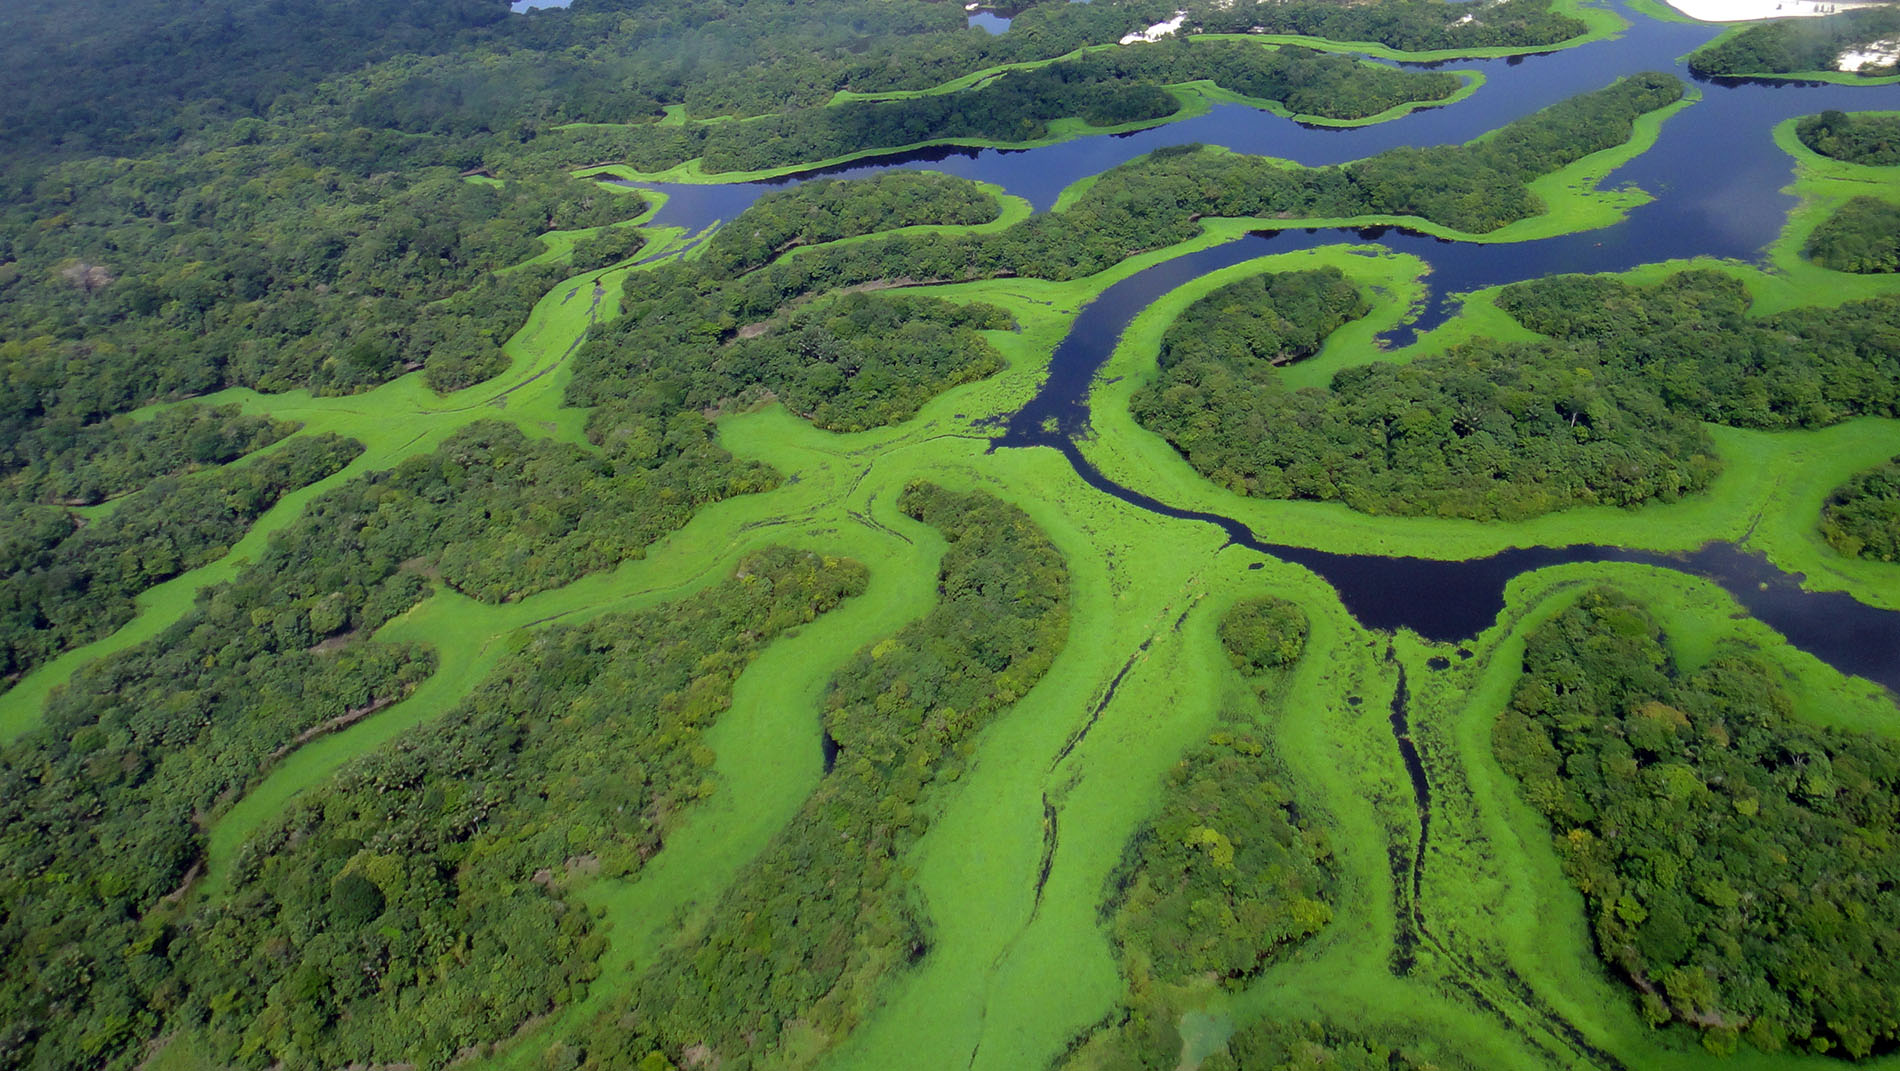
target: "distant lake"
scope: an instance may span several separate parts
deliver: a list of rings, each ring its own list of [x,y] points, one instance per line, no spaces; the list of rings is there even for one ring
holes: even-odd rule
[[[1001,16],[988,11],[980,11],[968,15],[968,26],[980,28],[993,35],[998,35],[1008,31],[1012,21],[1010,17]]]
[[[511,10],[515,13],[524,13],[536,8],[567,8],[573,0],[515,0],[511,5]]]

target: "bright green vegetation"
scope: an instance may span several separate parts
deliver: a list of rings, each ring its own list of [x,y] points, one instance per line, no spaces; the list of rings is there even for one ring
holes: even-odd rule
[[[1819,154],[1849,163],[1873,166],[1900,166],[1900,115],[1889,113],[1847,113],[1829,110],[1799,120],[1794,129],[1802,144]]]
[[[298,801],[281,823],[252,839],[234,863],[230,897],[184,920],[179,952],[185,1018],[207,1018],[209,1043],[231,1063],[327,1068],[362,1059],[441,1066],[466,1048],[505,1038],[522,1023],[584,993],[603,943],[593,916],[572,890],[595,875],[628,880],[662,847],[697,799],[716,791],[703,731],[730,706],[739,673],[780,634],[807,623],[865,587],[862,565],[774,549],[747,557],[733,576],[679,603],[538,632],[441,721],[345,768],[325,788]]]
[[[1128,985],[1128,1006],[1114,1026],[1089,1040],[1075,1063],[1092,1067],[1169,1067],[1178,1062],[1183,1045],[1176,1019],[1194,991],[1215,985],[1239,991],[1273,961],[1327,925],[1333,917],[1335,873],[1326,832],[1298,805],[1269,743],[1249,728],[1251,710],[1223,711],[1222,726],[1168,771],[1158,812],[1129,840],[1121,865],[1111,875],[1104,915],[1110,922]],[[1296,604],[1272,595],[1235,602],[1222,617],[1218,630],[1228,657],[1266,701],[1277,700],[1303,651],[1310,622]]]
[[[1855,474],[1850,480],[1830,493],[1821,517],[1821,531],[1829,545],[1847,557],[1861,557],[1886,562],[1900,561],[1900,461],[1891,460],[1884,465]]]
[[[63,649],[95,639],[125,624],[134,614],[133,596],[153,585],[222,558],[239,536],[285,493],[336,473],[362,452],[362,444],[333,435],[299,437],[247,465],[223,468],[186,480],[165,476],[124,498],[102,518],[80,525],[71,514],[52,508],[23,506],[0,523],[0,676],[15,677]]]
[[[1819,18],[1785,19],[1751,24],[1721,37],[1688,56],[1690,70],[1699,76],[1716,77],[1832,74],[1832,80],[1849,81],[1892,78],[1897,74],[1892,65],[1862,67],[1857,73],[1845,74],[1836,71],[1836,62],[1842,52],[1893,36],[1900,28],[1900,11],[1883,5],[1849,10]]]
[[[1859,197],[1850,201],[1818,226],[1809,237],[1804,253],[1816,263],[1831,270],[1867,274],[1900,272],[1900,205],[1875,197]]]
[[[1637,988],[1644,1015],[1652,1022],[1682,1021],[1702,1029],[1709,1048],[1728,1052],[1742,1038],[1768,1053],[1794,1047],[1861,1057],[1898,1035],[1895,962],[1883,952],[1900,922],[1888,885],[1899,863],[1888,835],[1900,806],[1900,748],[1885,738],[1809,725],[1775,670],[1744,648],[1721,648],[1691,673],[1675,667],[1658,625],[1628,595],[1601,589],[1529,634],[1522,677],[1498,723],[1495,745],[1500,763],[1522,783],[1525,798],[1548,819],[1565,872],[1587,899],[1596,944],[1607,965]]]
[[[1206,746],[1187,754],[1168,776],[1162,810],[1132,841],[1108,905],[1135,993],[1157,984],[1176,987],[1205,977],[1235,987],[1258,974],[1280,946],[1300,943],[1332,920],[1330,852],[1324,833],[1303,822],[1264,742],[1240,725],[1213,733]],[[1230,658],[1244,674],[1282,676],[1302,654],[1309,624],[1295,603],[1269,596],[1236,603],[1222,619],[1219,631]]]
[[[930,485],[913,485],[904,491],[904,512],[942,531],[948,544],[939,573],[940,602],[924,618],[854,656],[835,676],[824,702],[824,731],[838,748],[836,764],[779,837],[724,892],[705,932],[689,935],[680,951],[660,962],[578,1039],[585,1067],[628,1067],[656,1048],[671,1052],[703,1046],[726,1066],[751,1067],[785,1045],[787,1031],[834,1043],[861,1018],[891,975],[929,955],[928,918],[920,913],[900,861],[929,827],[928,797],[960,777],[975,735],[1038,682],[1062,647],[1070,625],[1069,575],[1059,552],[1021,511],[986,495],[961,494]]]
[[[791,165],[934,142],[1024,143],[1050,138],[1052,122],[1073,117],[1100,128],[1164,120],[1182,109],[1183,101],[1162,87],[1204,80],[1245,98],[1324,120],[1361,120],[1412,104],[1443,102],[1462,89],[1462,79],[1449,73],[1410,72],[1310,49],[1221,40],[1160,42],[1142,48],[1093,51],[1044,65],[1009,70],[979,85],[952,92],[901,95],[893,99],[852,99],[747,120],[622,127],[579,126],[566,129],[553,150],[566,160],[623,162],[643,172],[665,172],[693,159],[703,174],[764,172]]]

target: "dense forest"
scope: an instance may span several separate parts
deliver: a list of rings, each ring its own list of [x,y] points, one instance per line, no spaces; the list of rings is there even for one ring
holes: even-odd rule
[[[332,435],[298,437],[251,464],[222,468],[187,479],[163,476],[124,498],[103,518],[82,523],[62,510],[24,505],[0,522],[0,680],[9,681],[58,652],[99,638],[128,622],[134,614],[133,597],[148,587],[221,558],[252,523],[286,493],[336,473],[362,452],[361,444]]]
[[[1314,353],[1330,331],[1365,309],[1364,299],[1336,269],[1246,279],[1201,299],[1171,326],[1163,339],[1159,374],[1131,402],[1137,420],[1172,443],[1198,471],[1230,490],[1257,497],[1339,500],[1361,511],[1513,519],[1581,503],[1635,504],[1656,497],[1671,499],[1706,485],[1718,466],[1706,437],[1692,422],[1671,416],[1640,380],[1613,377],[1608,365],[1579,368],[1579,352],[1559,347],[1474,343],[1405,365],[1374,363],[1341,370],[1328,389],[1287,390],[1275,366]]]
[[[0,38],[0,141],[15,164],[40,155],[132,155],[194,133],[197,127],[222,120],[265,115],[284,98],[298,98],[328,76],[401,54],[445,52],[470,39],[471,31],[503,25],[509,16],[506,0],[459,0],[422,4],[393,0],[344,0],[319,6],[218,0],[186,4],[156,0],[65,0],[58,4],[15,4],[8,10],[8,33]]]
[[[697,157],[708,173],[754,171],[937,140],[1025,142],[1048,137],[1052,121],[1076,116],[1093,125],[1106,126],[1161,120],[1179,111],[1182,102],[1160,87],[1199,80],[1303,114],[1338,120],[1362,119],[1403,104],[1444,100],[1458,90],[1462,80],[1448,73],[1404,70],[1308,49],[1226,41],[1193,42],[1169,40],[1134,49],[1097,51],[1032,69],[1014,70],[962,92],[815,106],[745,121],[621,128],[576,126],[541,140],[541,152],[553,159],[625,162],[641,170],[660,171]]]
[[[1876,298],[1833,307],[1802,307],[1760,319],[1748,317],[1749,294],[1737,278],[1715,270],[1689,270],[1644,288],[1607,276],[1554,276],[1506,286],[1497,303],[1524,325],[1590,354],[1653,389],[1671,412],[1707,422],[1759,429],[1817,428],[1865,415],[1890,416],[1900,412],[1900,352],[1893,339],[1900,326],[1900,298]],[[1711,336],[1724,339],[1718,348],[1707,345]]]
[[[317,735],[347,727],[399,699],[435,668],[431,651],[371,640],[374,630],[445,583],[479,599],[499,602],[563,584],[631,557],[714,498],[770,485],[770,472],[736,464],[712,443],[706,418],[692,412],[667,425],[623,428],[608,457],[569,444],[527,439],[513,424],[477,423],[430,454],[355,480],[319,497],[230,583],[202,591],[193,610],[155,639],[85,666],[46,704],[44,729],[0,751],[0,797],[7,857],[0,875],[0,956],[7,965],[0,1000],[9,1031],[3,1049],[75,1069],[155,1036],[185,985],[169,953],[171,916],[149,909],[193,877],[202,858],[205,824],[285,754]],[[63,859],[80,870],[48,868]]]
[[[1525,799],[1547,819],[1565,871],[1587,900],[1598,950],[1608,967],[1632,986],[1643,1013],[1652,1023],[1679,1021],[1699,1028],[1711,1049],[1728,1052],[1742,1039],[1767,1052],[1794,1049],[1859,1057],[1900,1041],[1900,962],[1890,952],[1900,925],[1900,901],[1891,891],[1900,863],[1890,832],[1900,815],[1900,747],[1883,737],[1818,728],[1803,719],[1776,670],[1751,648],[1724,648],[1702,666],[1677,666],[1662,632],[1637,601],[1614,589],[1599,589],[1530,634],[1520,680],[1495,729],[1496,757],[1519,782]]]
[[[85,425],[70,421],[47,424],[38,435],[9,440],[0,470],[4,472],[4,495],[17,501],[74,506],[92,506],[130,493],[157,478],[182,476],[204,467],[224,464],[277,441],[297,429],[292,423],[244,414],[234,406],[212,407],[186,403],[168,408],[141,421],[122,416]]]
[[[900,502],[905,513],[940,530],[948,543],[939,572],[939,602],[920,620],[854,655],[833,678],[824,701],[824,731],[839,749],[833,766],[790,824],[724,891],[703,932],[689,933],[682,948],[657,963],[576,1041],[578,1067],[628,1068],[658,1049],[676,1061],[690,1047],[731,1069],[768,1063],[788,1031],[832,1045],[857,1022],[895,975],[930,954],[927,917],[921,917],[902,858],[928,828],[931,796],[950,789],[968,758],[975,735],[1036,685],[1066,641],[1070,611],[1068,570],[1059,552],[1021,510],[986,495],[913,484]]]
[[[1818,264],[1833,270],[1866,274],[1900,272],[1900,205],[1875,197],[1854,197],[1814,229],[1805,246],[1804,254]]]
[[[765,195],[750,205],[732,225],[719,228],[707,242],[699,260],[703,268],[719,278],[731,278],[764,266],[798,246],[815,245],[917,225],[975,225],[997,220],[1001,208],[993,195],[975,182],[933,172],[893,171],[851,181],[821,179]]]
[[[77,162],[56,167],[37,188],[44,196],[7,207],[8,258],[0,272],[0,440],[43,455],[70,430],[149,402],[233,386],[338,393],[364,389],[429,364],[431,384],[444,389],[491,376],[506,364],[500,346],[558,279],[592,265],[555,263],[504,274],[499,271],[543,251],[538,236],[551,229],[584,229],[631,218],[645,207],[638,194],[559,174],[525,176],[501,185],[466,182],[446,167],[383,171],[379,159],[350,164],[322,152],[322,138],[273,134],[223,152],[166,161]],[[639,235],[624,231],[623,244],[603,254],[614,261],[637,251]]]
[[[1852,163],[1873,166],[1900,166],[1900,113],[1846,113],[1836,110],[1829,110],[1798,120],[1796,127],[1797,136],[1802,143],[1817,153]]]
[[[1235,990],[1333,921],[1335,872],[1326,830],[1311,808],[1297,805],[1291,782],[1269,743],[1269,731],[1252,710],[1223,710],[1222,725],[1167,772],[1157,812],[1135,832],[1108,882],[1103,910],[1128,984],[1127,1004],[1062,1063],[1070,1071],[1162,1071],[1178,1066],[1183,1048],[1175,1000],[1209,984]],[[1278,713],[1288,675],[1303,655],[1310,622],[1297,604],[1270,595],[1237,600],[1216,626],[1221,645],[1264,711]],[[1360,1065],[1377,1051],[1354,1040],[1328,1035],[1315,1024],[1296,1024],[1267,1019],[1236,1033],[1204,1066],[1259,1068]]]
[[[701,734],[731,702],[733,684],[755,655],[780,634],[806,623],[863,589],[867,573],[855,562],[782,549],[752,554],[725,581],[672,606],[539,631],[443,720],[353,764],[250,843],[234,864],[229,901],[205,906],[183,922],[177,970],[190,991],[173,1014],[183,1021],[206,1019],[233,1066],[328,1068],[365,1060],[436,1068],[585,993],[603,943],[592,914],[572,893],[594,877],[633,878],[695,801],[717,790]]]
[[[1376,363],[1342,369],[1326,389],[1287,390],[1274,365],[1309,354],[1359,301],[1342,277],[1319,274],[1238,284],[1201,300],[1164,337],[1158,375],[1131,400],[1135,419],[1173,444],[1197,470],[1227,489],[1257,497],[1339,500],[1363,512],[1516,519],[1576,505],[1671,501],[1705,487],[1720,467],[1699,421],[1753,428],[1823,427],[1857,416],[1900,413],[1900,351],[1891,342],[1900,325],[1900,302],[1882,297],[1831,309],[1799,308],[1762,320],[1748,318],[1748,292],[1727,273],[1692,269],[1645,288],[1607,277],[1554,276],[1504,287],[1497,305],[1553,342],[1536,344],[1477,341],[1403,365]]]
[[[1755,23],[1697,50],[1688,57],[1689,70],[1701,77],[1719,77],[1786,74],[1833,71],[1843,51],[1867,45],[1900,32],[1900,10],[1889,5],[1875,5],[1815,18],[1781,19]],[[1868,64],[1855,72],[1864,77],[1882,77],[1896,74],[1894,65]]]
[[[865,1058],[862,1029],[926,979],[983,1022],[925,1025],[1001,1066],[1026,1053],[1069,1071],[1461,1071],[1469,1023],[1576,1030],[1541,1004],[1548,976],[1463,999],[1450,976],[1387,977],[1384,938],[1339,912],[1357,850],[1306,765],[1336,759],[1347,784],[1376,793],[1400,771],[1375,713],[1379,756],[1342,737],[1316,750],[1279,726],[1392,676],[1334,603],[1242,596],[1214,624],[1225,666],[1185,608],[1219,582],[1178,529],[1039,494],[1048,454],[981,455],[985,411],[780,453],[771,420],[726,420],[773,404],[826,433],[889,428],[1018,360],[1132,256],[1200,237],[1209,218],[1406,220],[1439,234],[1486,235],[1547,211],[1532,186],[1684,98],[1672,74],[1635,74],[1474,137],[1320,167],[1189,144],[1107,170],[1053,211],[1026,215],[994,186],[917,170],[775,190],[702,235],[637,225],[661,196],[592,177],[598,165],[765,170],[945,138],[1009,143],[1171,117],[1212,86],[1273,110],[1346,123],[1460,96],[1461,75],[1249,38],[1284,33],[1408,50],[1547,49],[1594,28],[1547,0],[1031,0],[998,35],[937,0],[594,0],[517,17],[503,0],[72,1],[10,10],[0,60],[0,984],[0,1068],[37,1071],[435,1069],[499,1062],[550,1071],[736,1071]],[[1170,327],[1134,413],[1209,479],[1249,495],[1338,501],[1368,512],[1514,519],[1579,504],[1664,502],[1706,487],[1718,465],[1701,421],[1774,431],[1900,413],[1900,297],[1755,317],[1734,274],[1691,270],[1646,286],[1574,276],[1506,286],[1496,304],[1541,340],[1472,342],[1405,364],[1374,361],[1297,392],[1279,377],[1370,307],[1347,276],[1332,270],[1250,276],[1195,303]],[[1806,723],[1774,660],[1737,646],[1685,667],[1637,603],[1598,591],[1534,634],[1493,742],[1583,895],[1598,951],[1650,1023],[1689,1023],[1710,1044],[1858,1056],[1900,1048],[1893,826],[1900,817],[1900,748]],[[692,903],[641,876],[655,859],[696,867],[693,821],[742,778],[707,743],[753,660],[843,606],[809,694],[765,696],[808,734],[813,787]],[[1034,849],[1036,787],[1043,790],[1038,914],[981,965],[944,933],[940,851]],[[1047,770],[1027,767],[1022,845],[963,844],[948,805],[991,774],[998,728],[1062,735],[1078,727]],[[1698,74],[1828,66],[1844,42],[1900,31],[1884,12],[1744,31],[1697,55]],[[1340,948],[1442,1018],[1268,1006],[1279,967],[1330,967]],[[1820,526],[1841,553],[1886,561],[1900,551],[1900,460],[1838,488]],[[1806,255],[1842,272],[1894,273],[1900,209],[1863,197],[1818,225]],[[1897,163],[1893,116],[1824,112],[1798,127],[1811,149],[1854,163]],[[1130,784],[1100,758],[1145,732],[1164,745],[1138,792],[1153,808],[1090,829],[1086,792]],[[1028,1038],[1005,998],[1092,972],[1106,987],[1058,1008],[1068,1036]],[[1078,910],[1040,908],[1089,837],[1097,856]],[[1178,684],[1206,685],[1214,731],[1166,726]],[[1301,672],[1312,609],[1338,662]],[[1180,36],[1122,49],[1122,35],[1174,16]],[[979,304],[930,284],[1005,279]],[[519,361],[529,370],[475,399],[438,397],[494,379]],[[625,925],[653,930],[663,947],[629,961]],[[630,887],[666,906],[638,920],[620,905]],[[1207,679],[1156,683],[1146,658]],[[77,668],[47,662],[107,637]]]
[[[1900,458],[1859,473],[1831,493],[1823,508],[1821,531],[1827,542],[1843,555],[1889,562],[1900,561]]]

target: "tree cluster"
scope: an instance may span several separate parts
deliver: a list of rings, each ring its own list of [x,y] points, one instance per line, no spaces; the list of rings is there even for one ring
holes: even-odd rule
[[[621,317],[593,334],[575,356],[568,403],[596,407],[589,421],[596,434],[629,413],[660,420],[675,412],[741,408],[773,399],[827,430],[854,431],[908,420],[924,402],[953,386],[985,377],[1003,368],[1002,356],[978,332],[1013,328],[1014,320],[993,305],[958,305],[941,299],[899,293],[849,293],[783,309],[744,301],[755,277],[724,285],[684,265],[650,271],[623,297]]]
[[[579,890],[593,880],[632,880],[696,801],[717,790],[702,733],[730,706],[734,682],[756,655],[785,631],[804,625],[864,588],[867,570],[854,562],[776,548],[751,555],[725,581],[673,605],[539,631],[443,719],[349,765],[324,787],[299,799],[279,823],[251,840],[234,863],[228,900],[204,906],[184,923],[183,969],[196,995],[178,1012],[183,1021],[204,1018],[231,1066],[329,1068],[362,1061],[439,1068],[584,995],[605,941]]]
[[[1900,747],[1883,737],[1816,727],[1803,720],[1779,674],[1750,648],[1726,647],[1700,667],[1678,667],[1662,632],[1637,601],[1615,589],[1597,589],[1528,636],[1522,676],[1495,727],[1494,751],[1533,807],[1547,819],[1565,871],[1586,899],[1598,952],[1611,970],[1631,985],[1650,1023],[1689,1023],[1719,1052],[1743,1040],[1768,1053],[1790,1048],[1859,1058],[1900,1041],[1900,963],[1893,944],[1900,927],[1900,851],[1890,834],[1900,816]]]
[[[57,166],[5,212],[8,261],[0,266],[0,433],[0,442],[62,433],[147,403],[235,386],[338,394],[363,389],[430,363],[432,385],[446,390],[493,374],[506,364],[500,348],[556,280],[591,265],[555,263],[498,273],[544,250],[538,236],[549,230],[594,228],[639,214],[644,203],[635,193],[561,175],[525,175],[505,184],[467,182],[448,167],[408,167],[386,172],[373,145],[356,161],[327,158],[328,139],[265,130],[219,152],[132,161],[76,161]],[[607,251],[615,260],[632,252],[624,247]]]
[[[1761,319],[1748,316],[1749,295],[1739,280],[1717,270],[1680,271],[1653,286],[1639,288],[1614,277],[1554,276],[1506,286],[1497,303],[1525,325],[1601,362],[1608,374],[1632,378],[1655,392],[1669,411],[1702,421],[1759,429],[1818,428],[1865,415],[1890,416],[1900,412],[1900,299],[1885,297],[1826,307],[1801,307]]]
[[[1784,19],[1753,24],[1731,36],[1724,36],[1692,53],[1687,60],[1691,72],[1702,77],[1739,77],[1833,71],[1842,52],[1893,36],[1900,31],[1900,10],[1888,5],[1877,5],[1814,18]],[[1882,77],[1896,73],[1893,64],[1862,66],[1856,73],[1863,77]]]
[[[154,906],[187,881],[202,857],[206,825],[278,760],[315,736],[345,727],[400,699],[435,668],[431,650],[370,640],[376,628],[423,599],[438,579],[484,601],[503,601],[561,585],[634,556],[711,500],[769,485],[770,473],[737,464],[711,442],[710,424],[698,413],[681,413],[669,424],[632,423],[604,453],[526,437],[511,424],[475,423],[433,453],[349,482],[319,497],[231,582],[202,591],[194,608],[157,638],[82,667],[46,704],[44,727],[0,752],[0,963],[0,1054],[29,1066],[88,1068],[131,1051],[159,1033],[192,986],[176,961],[174,913]],[[203,993],[213,1003],[237,997]]]
[[[1801,142],[1816,153],[1848,162],[1870,166],[1900,166],[1900,113],[1846,113],[1836,110],[1828,110],[1797,121],[1796,133]]]
[[[1274,366],[1312,352],[1326,334],[1365,308],[1363,298],[1335,269],[1245,280],[1202,299],[1165,335],[1160,372],[1131,402],[1135,418],[1173,444],[1196,469],[1223,487],[1249,496],[1340,501],[1365,512],[1517,519],[1584,502],[1632,505],[1657,497],[1669,500],[1705,486],[1718,467],[1706,435],[1690,420],[1668,413],[1652,390],[1569,347],[1478,342],[1404,365],[1373,363],[1341,370],[1327,389],[1287,390]],[[1247,311],[1225,316],[1230,305]]]
[[[1821,519],[1821,533],[1828,543],[1845,556],[1889,562],[1900,561],[1900,458],[1857,474],[1832,492],[1824,506]]]
[[[793,249],[917,225],[978,225],[996,220],[1001,209],[993,195],[976,182],[935,172],[902,170],[851,180],[821,179],[763,196],[746,208],[734,222],[715,231],[699,257],[702,268],[721,278],[731,278],[764,266]]]
[[[1877,197],[1862,196],[1853,198],[1817,226],[1804,247],[1804,255],[1823,267],[1838,271],[1866,274],[1888,274],[1900,271],[1900,205]]]
[[[637,126],[627,129],[572,127],[545,148],[569,158],[622,159],[644,170],[661,170],[697,157],[709,173],[752,171],[837,157],[868,149],[892,148],[938,140],[1033,141],[1049,136],[1052,121],[1076,116],[1098,127],[1163,119],[1180,110],[1180,100],[1160,87],[1204,79],[1255,99],[1281,104],[1297,113],[1344,120],[1361,119],[1407,103],[1441,101],[1459,90],[1461,80],[1448,73],[1403,70],[1304,48],[1263,46],[1245,42],[1168,40],[1133,48],[1091,52],[1036,68],[1009,71],[974,88],[884,101],[854,101],[796,109],[742,122],[720,121],[687,126]]]
[[[900,504],[907,514],[940,530],[948,543],[939,572],[939,602],[923,618],[856,654],[834,675],[824,702],[824,730],[837,747],[836,763],[781,834],[724,890],[703,926],[666,953],[613,1008],[575,1038],[572,1066],[606,1069],[632,1066],[657,1049],[677,1061],[688,1047],[732,1070],[756,1066],[777,1052],[788,1028],[835,1042],[851,1028],[894,974],[929,955],[928,928],[901,861],[927,828],[931,799],[958,778],[977,734],[1037,684],[1067,639],[1070,600],[1068,571],[1059,551],[1021,510],[981,493],[959,493],[923,483],[906,489]]]
[[[292,423],[242,413],[236,406],[210,407],[187,403],[167,409],[147,419],[137,420],[122,416],[82,426],[70,420],[48,422],[1,445],[0,492],[19,501],[88,507],[130,493],[157,478],[182,476],[206,466],[222,465],[275,442],[296,429]]]
[[[122,500],[102,518],[82,524],[61,509],[25,506],[0,522],[0,678],[11,679],[65,650],[102,637],[129,621],[135,614],[134,596],[147,588],[222,557],[256,520],[285,494],[336,473],[362,452],[361,443],[329,434],[296,438],[249,464],[224,467],[186,479],[162,477]]]

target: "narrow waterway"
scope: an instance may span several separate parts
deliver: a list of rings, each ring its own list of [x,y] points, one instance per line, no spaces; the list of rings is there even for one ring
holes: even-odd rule
[[[1900,614],[1871,608],[1845,595],[1807,592],[1762,557],[1723,543],[1678,556],[1599,545],[1518,548],[1484,559],[1458,562],[1342,554],[1265,542],[1235,518],[1176,508],[1104,477],[1074,444],[1089,426],[1089,393],[1095,377],[1133,316],[1163,293],[1214,270],[1262,255],[1352,241],[1414,255],[1430,265],[1431,298],[1418,316],[1384,340],[1401,346],[1454,312],[1449,295],[1559,272],[1614,272],[1664,260],[1704,256],[1755,260],[1779,232],[1794,201],[1781,190],[1792,179],[1793,163],[1772,141],[1772,128],[1783,119],[1830,110],[1900,109],[1900,87],[1796,83],[1699,83],[1702,99],[1666,123],[1655,146],[1609,176],[1606,186],[1636,185],[1655,198],[1612,227],[1543,240],[1491,245],[1445,241],[1395,228],[1340,230],[1293,228],[1256,235],[1162,263],[1114,285],[1084,309],[1052,358],[1048,380],[1035,398],[1007,421],[996,447],[1050,446],[1060,451],[1089,486],[1146,510],[1220,526],[1233,543],[1312,568],[1336,588],[1349,609],[1369,628],[1409,628],[1432,640],[1452,640],[1473,636],[1496,620],[1508,581],[1526,571],[1576,561],[1642,562],[1710,578],[1792,643],[1843,670],[1900,690]],[[1396,146],[1460,143],[1563,99],[1640,70],[1666,70],[1690,78],[1679,58],[1715,35],[1719,28],[1659,22],[1625,11],[1633,27],[1619,38],[1549,54],[1433,65],[1481,71],[1487,83],[1468,100],[1373,126],[1344,129],[1306,126],[1243,106],[1223,105],[1195,118],[1124,135],[1085,138],[1029,150],[941,148],[878,157],[765,182],[722,184],[641,184],[670,195],[654,222],[696,231],[733,217],[764,193],[822,177],[859,177],[897,168],[927,168],[993,183],[1045,210],[1068,185],[1164,146],[1201,142],[1318,166],[1362,158]]]
[[[1140,508],[1174,518],[1215,524],[1236,544],[1313,569],[1336,589],[1345,605],[1367,628],[1409,628],[1428,639],[1448,642],[1472,637],[1493,623],[1503,608],[1505,586],[1519,574],[1553,565],[1597,561],[1642,563],[1676,569],[1715,581],[1752,614],[1799,646],[1846,673],[1857,674],[1900,692],[1900,613],[1867,606],[1845,594],[1804,591],[1798,577],[1781,571],[1764,558],[1726,543],[1711,543],[1691,553],[1670,554],[1593,544],[1516,548],[1485,558],[1459,561],[1339,553],[1263,541],[1244,523],[1229,516],[1175,507],[1107,478],[1081,452],[1075,440],[1088,430],[1088,391],[1128,323],[1159,295],[1208,271],[1252,258],[1264,250],[1255,240],[1241,240],[1158,265],[1114,285],[1084,309],[1053,356],[1050,374],[1038,395],[1008,419],[993,448],[1050,447],[1060,451],[1087,485]]]

